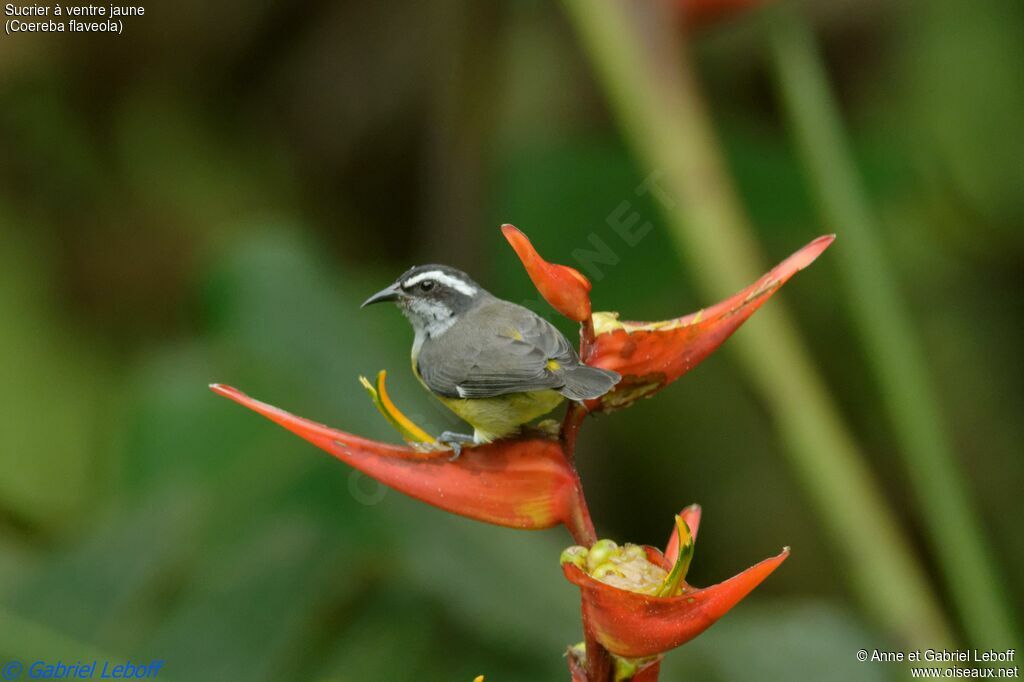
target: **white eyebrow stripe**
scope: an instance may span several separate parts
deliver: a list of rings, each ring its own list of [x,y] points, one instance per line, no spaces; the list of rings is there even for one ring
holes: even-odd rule
[[[473,296],[477,293],[477,289],[458,278],[437,270],[430,271],[419,273],[403,281],[402,287],[410,287],[420,282],[428,279],[432,279],[442,283],[462,293],[467,296]]]

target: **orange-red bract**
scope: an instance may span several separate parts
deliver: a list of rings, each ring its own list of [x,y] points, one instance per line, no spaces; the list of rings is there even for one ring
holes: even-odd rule
[[[578,271],[568,266],[550,263],[541,257],[525,234],[512,225],[506,224],[501,228],[504,235],[518,255],[534,285],[548,303],[561,314],[577,322],[582,322],[588,319],[591,313],[591,304],[589,294],[591,287],[590,281]]]
[[[421,452],[408,447],[376,442],[316,423],[254,399],[232,387],[216,384],[210,387],[215,392],[255,411],[371,477],[405,494],[450,512],[497,525],[523,529],[543,529],[562,523],[572,530],[583,523],[578,479],[565,458],[558,442],[542,438],[498,441],[492,444],[464,449],[457,461],[450,461],[451,451]]]
[[[614,390],[598,399],[588,402],[587,407],[592,411],[617,409],[656,392],[690,371],[715,350],[792,276],[812,263],[834,241],[834,234],[817,238],[789,257],[750,286],[725,300],[695,313],[680,318],[658,322],[621,322],[608,314],[594,313],[596,337],[586,360],[588,364],[618,372],[623,378]]]
[[[609,651],[621,657],[638,658],[658,655],[687,642],[703,632],[746,596],[782,563],[790,553],[786,547],[779,555],[762,561],[741,573],[719,584],[705,588],[689,587],[678,596],[660,597],[626,590],[611,586],[592,577],[571,562],[562,565],[565,577],[581,589],[582,609],[585,628]],[[699,507],[690,507],[681,514],[691,527],[691,533],[695,535],[700,516]],[[655,548],[647,547],[648,559],[663,566],[668,571],[672,562]]]

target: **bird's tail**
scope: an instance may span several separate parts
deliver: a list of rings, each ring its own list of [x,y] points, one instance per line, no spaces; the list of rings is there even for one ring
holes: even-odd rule
[[[620,381],[621,377],[617,372],[584,365],[580,365],[567,370],[563,375],[564,385],[558,390],[562,395],[571,400],[579,401],[597,398],[608,392]]]

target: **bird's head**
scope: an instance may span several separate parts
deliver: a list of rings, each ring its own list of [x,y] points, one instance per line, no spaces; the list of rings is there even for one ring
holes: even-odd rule
[[[432,264],[414,267],[403,274],[392,284],[367,299],[361,307],[387,301],[395,302],[410,321],[417,332],[422,332],[432,337],[439,336],[458,320],[459,316],[469,310],[489,294],[466,274],[459,270],[448,266]]]

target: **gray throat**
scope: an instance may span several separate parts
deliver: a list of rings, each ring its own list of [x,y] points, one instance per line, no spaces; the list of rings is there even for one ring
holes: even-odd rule
[[[403,312],[413,327],[415,334],[413,349],[414,354],[417,353],[426,339],[436,339],[444,334],[456,321],[456,317],[450,309],[443,305],[421,301],[413,301],[408,310],[403,308]]]

